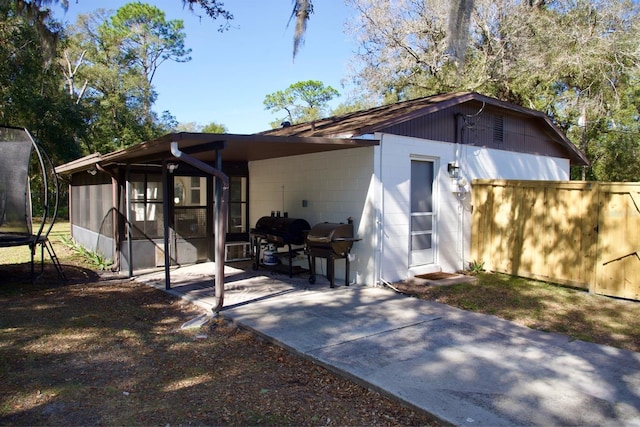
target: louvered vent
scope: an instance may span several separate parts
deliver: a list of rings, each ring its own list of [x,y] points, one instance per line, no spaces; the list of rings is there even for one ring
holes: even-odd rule
[[[493,132],[493,142],[496,144],[503,144],[504,140],[504,117],[501,115],[494,115]]]

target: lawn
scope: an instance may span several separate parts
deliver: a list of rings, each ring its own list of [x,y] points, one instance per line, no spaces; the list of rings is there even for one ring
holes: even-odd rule
[[[52,266],[47,263],[44,276],[32,284],[29,273],[29,251],[24,248],[0,249],[0,303],[3,309],[0,319],[0,425],[83,425],[87,424],[132,425],[206,424],[225,425],[438,425],[430,417],[337,376],[325,369],[219,320],[197,330],[181,330],[180,325],[202,313],[197,308],[150,287],[129,280],[101,278],[93,265],[57,240],[67,234],[68,224],[57,225],[51,237],[70,281],[62,286]],[[485,272],[478,275],[478,283],[447,286],[395,284],[404,293],[469,310],[498,316],[538,330],[562,333],[574,338],[640,352],[640,303],[595,295],[583,291],[525,279]]]
[[[154,288],[128,280],[102,278],[65,246],[57,242],[57,236],[65,235],[65,224],[60,224],[51,237],[70,281],[65,285],[59,284],[57,275],[51,265],[47,265],[44,276],[32,286],[29,271],[29,252],[0,249],[0,304],[3,308],[0,318],[0,425],[306,425],[361,425],[384,426],[407,425],[439,425],[431,417],[386,398],[220,320],[199,329],[181,329],[182,324],[202,313],[199,309]]]
[[[447,286],[432,286],[405,284],[394,285],[403,293],[468,310],[497,316],[534,329],[565,334],[576,339],[608,345],[633,351],[640,352],[640,302],[619,299],[592,294],[582,290],[569,288],[553,284],[500,274],[483,272],[477,275],[478,283]]]

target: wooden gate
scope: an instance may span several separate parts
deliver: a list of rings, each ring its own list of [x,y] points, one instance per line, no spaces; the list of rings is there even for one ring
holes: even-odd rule
[[[485,269],[579,287],[604,295],[640,300],[640,183],[619,183],[534,181],[474,180],[473,185],[473,203],[471,247],[472,259],[485,263]]]

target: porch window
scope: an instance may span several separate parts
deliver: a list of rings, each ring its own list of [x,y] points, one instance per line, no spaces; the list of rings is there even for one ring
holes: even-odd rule
[[[162,176],[159,174],[143,173],[132,173],[129,178],[130,182],[130,192],[129,196],[131,201],[130,222],[131,223],[132,235],[134,239],[153,238],[158,238],[162,236],[164,231],[164,224],[162,198],[163,191],[162,186]]]
[[[239,235],[247,232],[247,214],[248,209],[247,192],[247,177],[237,176],[230,176],[229,203],[228,234],[233,235]]]

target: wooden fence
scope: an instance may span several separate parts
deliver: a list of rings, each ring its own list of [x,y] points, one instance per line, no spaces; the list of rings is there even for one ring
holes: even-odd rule
[[[529,181],[473,180],[473,203],[471,245],[471,256],[473,260],[484,263],[487,270],[500,272],[583,288],[598,294],[640,300],[640,183],[611,183],[564,181]]]

